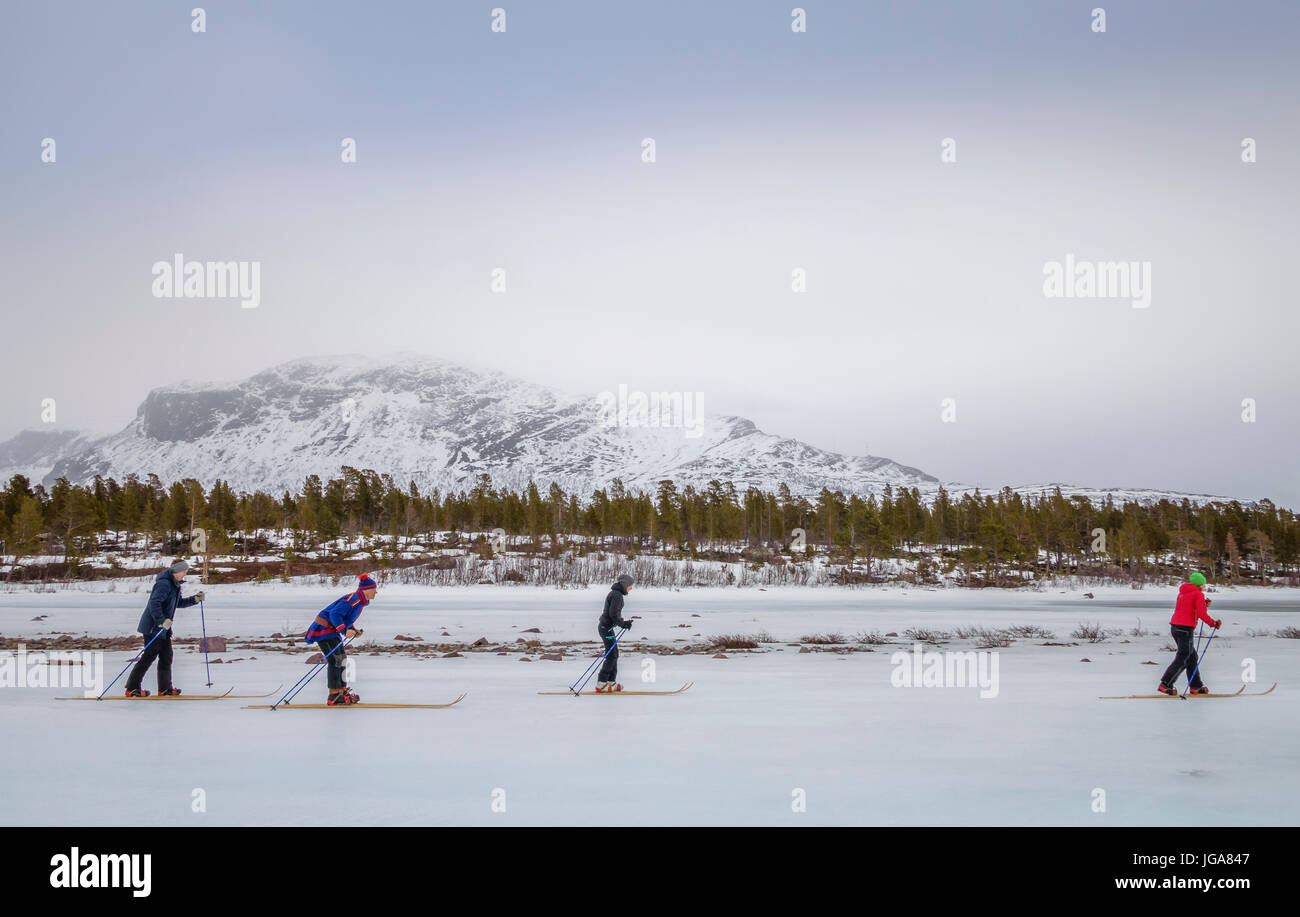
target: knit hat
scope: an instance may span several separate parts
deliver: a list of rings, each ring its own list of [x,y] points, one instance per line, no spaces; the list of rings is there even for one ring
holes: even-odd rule
[[[1192,573],[1189,578],[1189,583],[1198,586],[1204,586],[1206,583],[1206,577],[1198,571]]]
[[[623,574],[617,578],[616,582],[624,587],[625,589],[631,587],[635,581],[631,575]]]
[[[169,566],[169,572],[175,574],[188,572],[190,565],[184,559],[180,559]]]
[[[377,589],[377,586],[374,580],[366,574],[362,574],[359,578],[359,590],[363,591],[369,589]]]

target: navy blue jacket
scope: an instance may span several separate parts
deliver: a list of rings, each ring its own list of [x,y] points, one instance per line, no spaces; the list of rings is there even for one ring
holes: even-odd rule
[[[138,631],[148,640],[154,637],[164,621],[173,617],[177,608],[190,607],[198,602],[195,598],[182,598],[180,586],[168,568],[157,575],[145,610],[138,625]]]

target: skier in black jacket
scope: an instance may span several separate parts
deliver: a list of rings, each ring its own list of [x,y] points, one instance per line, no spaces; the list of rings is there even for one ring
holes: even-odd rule
[[[634,582],[633,577],[625,573],[617,578],[605,600],[604,607],[598,623],[598,630],[606,650],[606,656],[598,677],[597,693],[605,693],[622,691],[624,687],[616,682],[618,654],[615,627],[630,629],[632,624],[622,618],[623,601]]]
[[[142,679],[154,661],[158,661],[157,679],[160,695],[180,695],[181,691],[172,685],[171,667],[173,658],[171,639],[172,618],[177,608],[187,608],[204,600],[205,594],[203,590],[188,598],[182,598],[181,585],[189,570],[189,564],[184,559],[179,559],[156,576],[147,606],[138,625],[138,631],[144,636],[147,646],[129,675],[126,685],[126,697],[148,696],[149,692],[141,687]],[[154,639],[161,629],[167,632]]]

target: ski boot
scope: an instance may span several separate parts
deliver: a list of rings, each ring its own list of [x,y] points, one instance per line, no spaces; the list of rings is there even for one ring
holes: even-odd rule
[[[327,706],[348,706],[356,703],[354,696],[342,691],[330,694],[327,700]]]
[[[150,696],[150,692],[145,689],[127,689],[125,693],[125,697],[134,698],[146,697]]]
[[[1160,683],[1157,688],[1157,691],[1162,694],[1173,696],[1177,696],[1178,693],[1176,688]]]
[[[1194,695],[1204,695],[1209,694],[1208,688],[1203,684],[1189,689],[1188,693]]]
[[[611,683],[605,682],[598,682],[595,690],[597,694],[608,693],[608,685]]]
[[[167,689],[159,691],[159,696],[180,696],[182,692],[179,688],[171,687]]]
[[[350,702],[355,704],[360,702],[359,696],[346,685],[341,688],[341,693],[351,698]]]
[[[624,689],[621,684],[614,682],[605,682],[603,689],[599,684],[597,687],[597,693],[611,693],[620,692]]]

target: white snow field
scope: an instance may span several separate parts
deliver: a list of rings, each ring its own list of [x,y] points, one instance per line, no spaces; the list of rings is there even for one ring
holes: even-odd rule
[[[1097,599],[1051,592],[799,589],[633,590],[624,613],[639,616],[631,636],[663,644],[700,635],[765,632],[792,644],[805,634],[1035,624],[1065,643],[1081,621],[1124,630],[1104,643],[1046,647],[1025,639],[998,651],[998,694],[984,699],[976,687],[893,687],[891,653],[912,649],[904,636],[867,654],[804,653],[780,642],[764,653],[657,657],[657,685],[642,685],[634,639],[623,654],[619,676],[627,688],[695,686],[673,697],[539,697],[538,690],[562,690],[590,660],[584,652],[561,663],[483,653],[452,659],[365,655],[366,643],[409,634],[434,642],[513,641],[525,628],[540,627],[542,640],[592,639],[605,591],[494,587],[444,589],[386,586],[362,617],[353,685],[365,702],[441,703],[468,691],[460,705],[444,710],[246,710],[247,700],[131,702],[55,701],[78,688],[0,687],[0,823],[7,825],[1171,825],[1300,825],[1300,796],[1293,785],[1300,758],[1300,641],[1246,633],[1300,625],[1298,590],[1217,590],[1211,612],[1226,621],[1202,672],[1212,691],[1236,691],[1247,659],[1258,673],[1248,692],[1279,684],[1270,696],[1190,700],[1098,700],[1098,695],[1151,694],[1166,663],[1174,588],[1094,589]],[[48,638],[53,632],[129,635],[141,614],[148,583],[140,579],[124,590],[0,593],[0,631],[8,638]],[[207,588],[207,631],[229,637],[301,633],[318,610],[347,588],[273,584]],[[305,674],[306,645],[298,654],[227,652],[245,661],[211,667],[216,689],[257,694]],[[205,691],[202,653],[178,646],[174,682],[189,693]],[[176,637],[199,635],[198,607],[177,612]],[[104,653],[105,680],[123,668],[129,653]],[[320,703],[325,694],[323,673],[298,700]],[[954,640],[943,649],[969,650],[972,640]],[[1128,637],[1139,619],[1152,636]],[[207,811],[193,811],[201,789]]]

